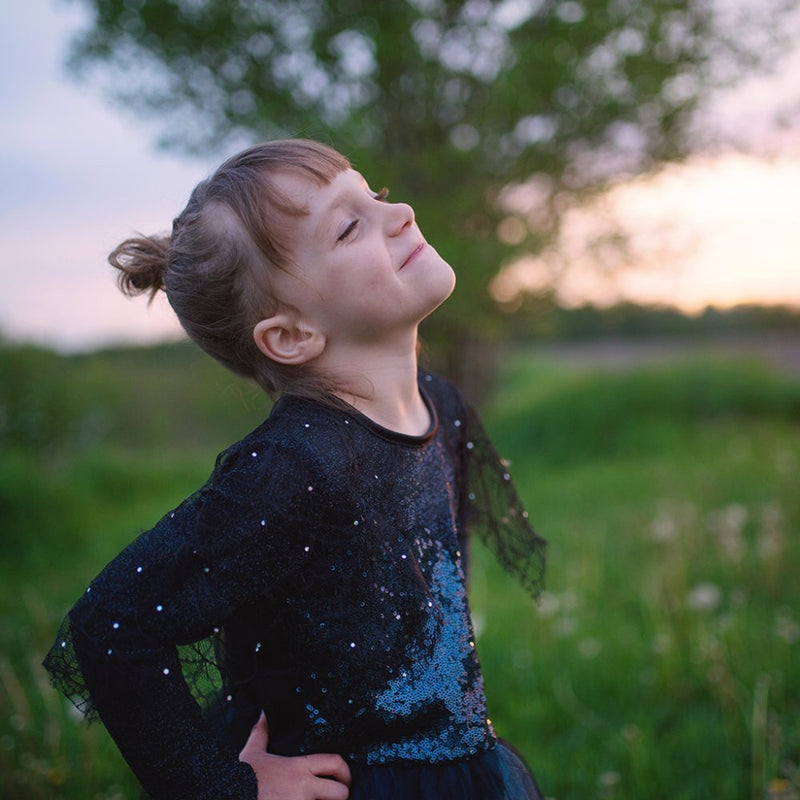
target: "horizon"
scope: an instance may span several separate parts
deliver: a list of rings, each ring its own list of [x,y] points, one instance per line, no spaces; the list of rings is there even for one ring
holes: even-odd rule
[[[571,306],[554,303],[544,306],[544,313],[563,313],[567,321],[572,314],[576,317],[588,311],[596,313],[603,326],[603,330],[575,331],[568,326],[545,334],[532,334],[529,341],[536,346],[559,345],[573,343],[583,348],[590,338],[602,346],[618,341],[635,344],[637,340],[646,347],[648,343],[691,340],[701,345],[712,340],[751,341],[757,343],[759,337],[766,339],[773,335],[785,337],[789,325],[791,336],[800,332],[800,304],[760,303],[745,302],[726,306],[709,305],[699,309],[688,310],[663,303],[639,303],[624,299],[609,306],[590,302]],[[174,333],[167,333],[162,337],[107,339],[80,347],[60,347],[57,341],[10,337],[0,329],[0,349],[33,347],[66,357],[89,355],[109,351],[159,348],[180,345],[190,345],[201,350],[178,325]],[[663,317],[663,324],[645,330],[635,329],[636,321],[648,316]],[[676,318],[685,322],[685,327],[675,327]],[[608,327],[609,319],[616,320],[618,324]],[[632,316],[618,316],[621,310]],[[511,312],[525,315],[538,312]]]

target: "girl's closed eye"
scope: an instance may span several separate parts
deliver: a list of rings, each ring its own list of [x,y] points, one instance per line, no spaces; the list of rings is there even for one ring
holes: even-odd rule
[[[339,235],[336,242],[342,242],[347,240],[354,233],[358,226],[359,220],[355,219],[350,222],[347,225],[340,235]]]
[[[338,242],[346,241],[356,230],[359,223],[359,219],[355,219],[348,223],[337,239]],[[386,202],[389,194],[389,190],[387,187],[383,187],[376,193],[372,194],[372,198],[380,202]]]

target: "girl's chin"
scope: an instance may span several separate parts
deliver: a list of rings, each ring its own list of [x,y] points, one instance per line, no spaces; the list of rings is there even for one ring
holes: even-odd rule
[[[429,309],[426,314],[426,317],[432,313],[448,299],[454,290],[455,284],[455,277],[447,284],[440,287],[440,291],[435,293],[431,293]]]

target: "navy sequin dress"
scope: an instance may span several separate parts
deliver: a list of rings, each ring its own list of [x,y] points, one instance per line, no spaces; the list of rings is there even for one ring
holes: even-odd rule
[[[419,382],[433,422],[426,435],[414,438],[382,428],[352,408],[283,396],[264,424],[221,455],[207,483],[109,563],[70,612],[45,663],[56,684],[88,715],[99,715],[149,795],[163,800],[256,800],[255,774],[237,755],[262,708],[269,722],[270,752],[288,756],[329,751],[346,757],[353,775],[351,800],[520,800],[539,797],[532,778],[512,749],[496,739],[487,711],[466,595],[467,535],[472,529],[534,595],[541,586],[545,543],[530,529],[509,477],[474,414],[449,382],[423,373]]]

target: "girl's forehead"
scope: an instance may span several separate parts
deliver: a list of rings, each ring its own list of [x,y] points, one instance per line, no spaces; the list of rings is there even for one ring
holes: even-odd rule
[[[312,175],[299,169],[288,169],[281,172],[275,177],[281,191],[294,206],[308,213],[328,205],[328,201],[334,201],[349,188],[361,187],[366,189],[367,183],[361,174],[351,168],[340,171],[329,183],[322,183]]]

